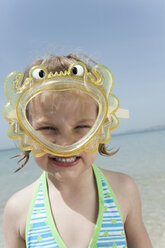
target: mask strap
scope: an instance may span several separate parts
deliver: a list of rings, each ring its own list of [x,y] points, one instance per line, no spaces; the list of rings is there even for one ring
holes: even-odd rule
[[[127,118],[127,120],[130,116],[129,115],[129,110],[125,109],[123,109],[119,108],[115,113],[115,115],[119,118]]]

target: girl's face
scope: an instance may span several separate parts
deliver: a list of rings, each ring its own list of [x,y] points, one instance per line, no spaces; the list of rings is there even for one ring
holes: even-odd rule
[[[83,93],[76,91],[68,91],[59,93],[47,92],[41,93],[31,100],[28,107],[28,118],[30,123],[35,130],[46,140],[64,147],[72,144],[76,142],[89,132],[96,120],[97,116],[97,105],[95,101],[89,96]],[[62,173],[68,171],[71,173],[76,167],[79,172],[85,168],[89,168],[96,158],[97,153],[93,154],[82,152],[76,156],[64,157],[60,157],[49,154],[43,156],[35,159],[35,160],[41,168],[54,175],[61,176],[57,173]]]
[[[72,144],[78,141],[90,131],[96,120],[97,114],[97,105],[95,101],[91,97],[84,93],[79,93],[77,90],[73,91],[69,91],[56,93],[52,92],[45,92],[38,95],[31,100],[29,105],[28,116],[29,121],[35,131],[37,131],[40,136],[53,143],[62,146],[67,146]]]

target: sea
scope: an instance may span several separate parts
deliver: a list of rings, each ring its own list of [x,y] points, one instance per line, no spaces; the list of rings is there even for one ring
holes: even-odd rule
[[[98,155],[95,164],[102,168],[125,173],[132,177],[136,183],[140,193],[142,202],[143,220],[151,241],[154,248],[165,248],[165,129],[160,129],[158,130],[153,130],[123,134],[113,135],[111,138],[111,142],[107,147],[113,151],[119,148],[119,151],[114,156],[110,157]],[[12,149],[8,150],[0,150],[0,193],[1,197],[0,206],[0,223],[2,228],[3,211],[6,201],[16,192],[31,183],[39,177],[42,172],[40,168],[35,163],[32,157],[23,169],[16,173],[13,172],[18,168],[17,162],[18,158],[10,159],[14,156],[21,152],[17,149]],[[4,246],[3,235],[1,230],[0,235],[0,248]]]

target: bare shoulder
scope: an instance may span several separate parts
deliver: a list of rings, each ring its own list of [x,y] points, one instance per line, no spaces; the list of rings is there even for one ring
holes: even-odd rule
[[[33,194],[38,180],[21,190],[15,193],[14,195],[10,197],[6,204],[4,211],[3,222],[3,229],[6,245],[6,247],[12,247],[10,246],[12,243],[13,247],[18,247],[18,245],[22,248],[25,241],[24,242],[25,233],[25,229],[26,221],[30,204],[32,200]]]
[[[35,181],[35,182],[24,188],[12,195],[7,202],[5,207],[5,211],[11,212],[12,213],[14,211],[16,215],[17,211],[20,216],[20,210],[21,210],[30,202],[32,198],[32,194],[34,190],[37,183],[37,181]]]
[[[140,199],[139,193],[135,182],[129,175],[123,173],[117,172],[112,171],[108,170],[101,169],[103,173],[111,187],[119,204],[124,222],[125,222],[128,215],[131,207],[131,203],[134,197],[134,200],[139,201]]]
[[[5,212],[17,215],[17,213],[20,217],[20,213],[25,209],[28,204],[29,203],[31,202],[33,194],[34,191],[37,183],[37,181],[35,181],[35,182],[22,189],[11,196],[7,202],[5,208]]]
[[[126,174],[118,172],[116,172],[108,170],[101,169],[107,180],[110,185],[114,191],[114,194],[116,191],[117,195],[120,194],[127,195],[127,201],[129,196],[132,200],[132,195],[139,197],[139,195],[136,183],[135,182],[133,179],[133,178]]]
[[[141,201],[139,192],[136,184],[134,180],[129,176],[125,174],[101,169],[112,189],[114,193],[119,204],[123,219],[126,234],[127,238],[128,247],[133,247],[137,248],[140,247],[144,247],[144,243],[146,248],[151,248],[152,246],[143,222],[142,215]]]
[[[138,192],[136,183],[135,183],[134,179],[130,176],[124,173],[118,172],[107,170],[101,169],[103,173],[107,179],[112,188],[116,188],[117,186],[118,190],[120,187],[123,192],[126,190],[128,194],[129,193],[133,193]]]
[[[136,185],[134,181],[129,175],[119,172],[117,172],[109,170],[101,169],[101,170],[107,179],[110,184],[114,184],[116,181],[116,184],[119,184],[117,185],[121,184],[126,187],[129,187],[131,184],[131,187],[133,183],[134,187]]]

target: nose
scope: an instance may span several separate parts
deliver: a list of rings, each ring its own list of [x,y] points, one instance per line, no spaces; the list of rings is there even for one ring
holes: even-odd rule
[[[66,135],[62,134],[57,137],[56,138],[54,143],[61,146],[68,146],[73,144],[76,143],[77,140],[73,135],[65,134]]]

